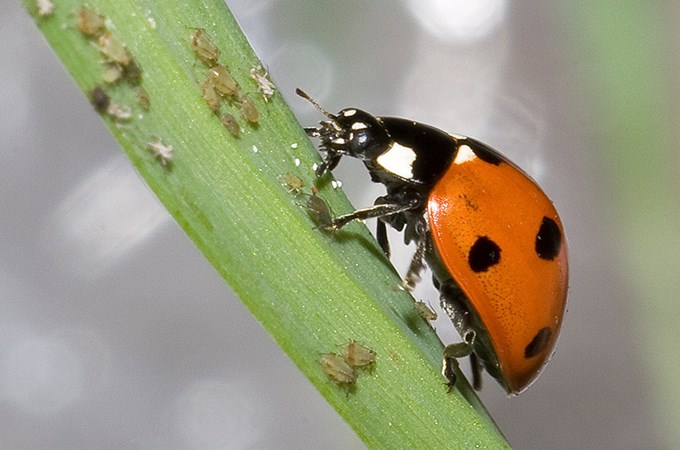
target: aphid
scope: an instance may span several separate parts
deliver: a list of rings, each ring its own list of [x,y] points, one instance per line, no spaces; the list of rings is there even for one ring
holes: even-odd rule
[[[302,190],[305,184],[303,180],[299,177],[289,172],[285,174],[284,179],[284,184],[287,188],[289,193],[291,193],[295,195],[299,194]]]
[[[102,80],[108,84],[114,84],[118,82],[122,78],[124,71],[122,67],[117,64],[110,64],[106,63],[101,67],[103,67],[102,76]]]
[[[208,78],[217,93],[223,96],[234,96],[238,91],[238,85],[226,67],[219,65],[217,65],[208,69]]]
[[[114,102],[110,102],[106,110],[107,114],[118,121],[122,122],[131,119],[132,115],[131,109],[124,105]]]
[[[131,59],[129,63],[125,68],[124,72],[126,81],[132,86],[136,86],[140,84],[142,79],[142,71],[140,67],[134,59]]]
[[[202,97],[211,110],[215,113],[220,110],[220,102],[221,100],[214,87],[210,79],[207,79],[202,81],[199,85],[201,91]]]
[[[345,359],[352,368],[366,368],[372,365],[376,360],[376,352],[364,346],[356,341],[352,340],[345,347],[344,351]]]
[[[416,310],[421,317],[426,321],[434,321],[438,318],[438,314],[423,301],[416,301],[415,306]]]
[[[109,32],[104,32],[98,39],[98,47],[101,54],[110,62],[116,63],[123,67],[128,66],[132,60],[132,57],[125,45],[115,36]]]
[[[150,100],[147,91],[141,86],[137,88],[135,97],[138,104],[145,110],[149,110],[150,104]]]
[[[101,86],[97,86],[91,90],[90,98],[91,102],[97,112],[101,114],[107,111],[110,104],[110,98],[103,88]]]
[[[311,194],[308,198],[305,207],[310,218],[318,227],[324,227],[333,222],[333,220],[330,208],[326,201],[316,195],[316,191],[313,189]]]
[[[331,352],[322,355],[320,362],[322,368],[334,383],[347,388],[356,383],[357,375],[353,368],[340,356]]]
[[[156,158],[160,161],[163,166],[168,166],[172,161],[174,157],[174,150],[172,146],[163,144],[159,138],[156,138],[155,141],[147,143],[147,148],[152,154]]]
[[[354,220],[378,218],[377,238],[385,254],[389,254],[386,224],[405,232],[405,243],[416,242],[416,251],[406,276],[408,287],[413,284],[426,263],[432,271],[443,309],[452,320],[464,342],[447,346],[444,353],[444,374],[451,375],[455,358],[470,353],[473,369],[473,384],[480,387],[482,368],[494,377],[509,394],[519,394],[536,379],[552,354],[559,333],[566,304],[568,277],[567,252],[561,220],[551,201],[532,179],[500,153],[475,139],[446,132],[412,120],[390,117],[377,117],[355,108],[346,108],[335,114],[328,113],[301,90],[298,94],[316,106],[328,118],[317,127],[307,129],[308,135],[320,138],[324,159],[316,171],[319,177],[335,168],[343,156],[356,157],[364,163],[374,181],[385,185],[387,193],[376,200],[373,206],[346,214],[327,222],[326,230],[337,230]]]
[[[248,96],[244,94],[240,96],[239,101],[241,109],[241,113],[245,120],[252,124],[256,124],[259,120],[259,113],[256,106],[252,99]]]
[[[89,8],[85,7],[81,7],[78,14],[77,19],[78,28],[82,34],[91,37],[95,37],[101,34],[105,26],[105,18],[101,15]]]
[[[54,3],[50,0],[36,0],[37,12],[40,17],[46,17],[52,15],[55,7]]]
[[[220,116],[220,121],[229,132],[235,137],[239,137],[241,132],[240,126],[234,117],[234,116],[228,113],[225,113]]]
[[[269,78],[269,73],[261,67],[252,67],[250,70],[250,77],[256,81],[258,89],[266,103],[268,102],[275,93],[275,86]]]
[[[194,29],[189,38],[191,46],[194,51],[199,58],[206,63],[211,64],[216,63],[221,53],[214,43],[212,39],[208,34],[205,29],[201,28]]]

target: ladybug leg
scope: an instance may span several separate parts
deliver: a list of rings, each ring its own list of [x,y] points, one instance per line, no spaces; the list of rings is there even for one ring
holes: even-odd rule
[[[420,274],[425,267],[425,257],[430,243],[427,232],[428,226],[426,220],[419,214],[409,216],[404,236],[406,245],[415,240],[416,244],[416,251],[413,256],[406,275],[402,283],[402,287],[407,290],[413,290],[415,286],[421,279]]]
[[[440,304],[442,309],[451,320],[455,328],[463,338],[469,334],[474,334],[471,322],[471,316],[469,311],[465,304],[465,297],[461,290],[453,281],[449,280],[441,285],[439,289],[440,293]]]
[[[380,219],[378,219],[376,227],[376,238],[381,248],[388,259],[390,258],[390,246],[388,238],[387,233],[386,223]]]
[[[407,203],[381,203],[364,209],[360,209],[348,214],[343,215],[336,218],[331,222],[323,227],[325,229],[329,231],[334,231],[339,229],[354,220],[365,220],[371,218],[376,218],[398,214],[414,209],[419,205],[419,201],[415,200]]]
[[[455,368],[458,367],[456,358],[446,358],[446,356],[443,360],[442,369],[442,375],[446,378],[447,382],[447,391],[451,392],[455,386],[457,379]]]
[[[473,387],[476,391],[480,391],[483,386],[483,380],[482,376],[483,368],[482,364],[479,358],[475,352],[470,352],[470,358],[471,370],[473,382]]]
[[[417,240],[417,246],[416,251],[411,261],[406,275],[402,283],[402,287],[406,290],[412,291],[417,283],[421,280],[420,273],[425,267],[424,258],[427,247],[427,242],[425,238],[421,238]]]
[[[467,356],[473,356],[472,347],[472,343],[474,339],[474,331],[466,334],[462,342],[455,343],[447,345],[444,349],[442,367],[442,373],[447,380],[448,391],[450,391],[454,388],[457,377],[455,372],[458,367],[457,360]],[[476,382],[475,374],[473,369],[473,381]]]
[[[482,386],[482,372],[483,368],[481,362],[473,350],[474,343],[476,334],[471,325],[471,317],[469,311],[465,305],[465,299],[464,295],[458,286],[452,280],[444,283],[440,287],[440,291],[441,295],[440,299],[442,308],[463,338],[462,342],[450,344],[445,347],[443,357],[443,365],[442,372],[448,381],[449,390],[453,387],[455,380],[454,367],[457,367],[456,360],[463,357],[470,356],[470,360],[472,368],[472,383],[475,390],[480,390]]]
[[[335,153],[328,152],[320,165],[318,165],[315,171],[315,176],[320,177],[324,175],[324,174],[333,170],[338,164],[341,158],[341,156]]]

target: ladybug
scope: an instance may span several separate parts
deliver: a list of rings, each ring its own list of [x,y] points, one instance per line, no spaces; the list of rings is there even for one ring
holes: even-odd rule
[[[329,230],[337,230],[352,221],[377,218],[377,240],[389,258],[386,224],[404,232],[405,243],[415,242],[416,250],[404,281],[405,287],[412,288],[419,279],[419,273],[427,263],[432,272],[434,284],[439,290],[442,309],[451,319],[464,341],[446,346],[444,353],[443,373],[453,388],[455,359],[470,355],[475,389],[481,389],[481,371],[486,370],[511,395],[519,394],[537,378],[553,352],[560,329],[566,303],[568,279],[567,250],[562,222],[551,201],[528,175],[496,150],[472,138],[448,133],[428,125],[401,118],[375,116],[355,108],[346,108],[335,114],[327,112],[305,93],[297,88],[296,93],[314,105],[327,118],[316,127],[304,129],[309,136],[319,138],[324,157],[315,174],[319,177],[334,169],[344,155],[363,161],[373,181],[385,185],[387,194],[376,199],[373,206],[336,217],[324,227]]]

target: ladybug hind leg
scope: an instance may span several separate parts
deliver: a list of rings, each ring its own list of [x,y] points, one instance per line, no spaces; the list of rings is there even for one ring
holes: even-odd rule
[[[482,387],[482,378],[483,366],[480,360],[474,351],[474,343],[476,335],[470,324],[470,314],[465,304],[465,299],[464,295],[458,286],[452,282],[447,282],[440,287],[440,291],[441,295],[440,299],[442,308],[452,321],[456,329],[461,335],[463,341],[447,345],[444,350],[443,354],[442,373],[447,379],[447,383],[450,391],[454,386],[456,379],[455,369],[457,368],[457,360],[464,357],[469,356],[470,360],[472,376],[472,384],[475,390],[479,391]]]
[[[482,365],[477,356],[473,351],[474,331],[466,334],[461,342],[450,344],[445,347],[443,352],[442,373],[447,380],[447,384],[449,391],[453,389],[457,379],[456,370],[458,367],[458,359],[469,356],[472,370],[473,386],[475,390],[479,391],[482,387]]]
[[[482,375],[483,371],[483,367],[482,363],[476,353],[472,352],[470,354],[470,360],[471,368],[473,383],[473,387],[476,391],[480,391],[483,387],[483,379]]]

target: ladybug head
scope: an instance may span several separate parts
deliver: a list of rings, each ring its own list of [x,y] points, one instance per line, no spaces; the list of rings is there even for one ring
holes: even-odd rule
[[[316,171],[317,176],[321,176],[328,171],[333,170],[343,156],[347,155],[366,161],[371,161],[381,154],[389,144],[390,137],[380,119],[364,111],[354,108],[344,109],[335,115],[326,111],[305,93],[297,88],[296,93],[309,101],[329,119],[321,122],[319,126],[314,128],[305,128],[308,135],[320,138],[321,148],[325,153],[325,158]]]

